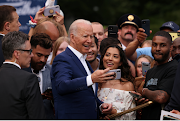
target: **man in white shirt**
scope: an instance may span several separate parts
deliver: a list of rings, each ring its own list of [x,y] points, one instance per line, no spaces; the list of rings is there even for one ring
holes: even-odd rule
[[[115,77],[111,76],[115,73],[106,73],[110,69],[102,70],[98,70],[94,72],[93,71],[89,63],[85,60],[88,52],[92,43],[93,35],[93,29],[91,24],[88,20],[78,19],[72,23],[69,29],[70,44],[65,51],[56,56],[56,58],[54,59],[51,71],[52,87],[53,95],[54,99],[55,115],[57,119],[98,119],[98,109],[99,105],[102,113],[107,114],[111,114],[112,106],[111,104],[103,103],[97,98],[97,86],[92,86],[96,83],[102,83],[110,79],[112,79]]]

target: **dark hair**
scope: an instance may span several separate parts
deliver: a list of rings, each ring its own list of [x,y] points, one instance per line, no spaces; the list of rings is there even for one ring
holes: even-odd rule
[[[16,11],[16,9],[12,6],[7,5],[3,5],[1,6],[0,7],[0,31],[3,31],[4,26],[5,22],[12,22],[14,18],[13,19],[12,12]]]
[[[51,48],[52,46],[52,40],[51,39],[47,34],[43,33],[37,33],[33,35],[32,35],[30,43],[31,43],[32,48],[36,48],[37,45],[39,45],[44,48],[47,49]]]
[[[98,50],[98,41],[97,37],[94,36],[95,43],[97,47]]]
[[[121,69],[121,77],[124,78],[129,81],[132,82],[134,81],[134,78],[131,73],[129,63],[128,65],[127,59],[123,50],[122,51],[122,47],[121,49],[118,45],[109,45],[111,46],[107,46],[104,50],[101,56],[99,69],[105,69],[103,63],[103,59],[108,48],[112,47],[113,48],[117,48],[119,50],[120,58],[120,62],[122,62],[121,66],[118,67],[118,69]]]
[[[12,31],[14,32],[10,32],[7,34],[2,39],[2,48],[5,61],[7,59],[11,59],[12,57],[12,53],[13,55],[14,50],[19,49],[24,49],[25,47],[25,42],[28,41],[29,41],[29,36],[26,34],[20,31]]]
[[[116,44],[121,44],[121,43],[118,39],[110,37],[106,38],[101,41],[100,47],[99,51],[101,55],[102,54],[104,49],[108,46],[111,45],[116,45],[114,44],[118,45]]]
[[[170,43],[171,45],[172,43],[172,39],[171,35],[167,32],[163,31],[159,31],[155,33],[153,37],[154,38],[156,36],[161,36],[167,38],[167,39]]]

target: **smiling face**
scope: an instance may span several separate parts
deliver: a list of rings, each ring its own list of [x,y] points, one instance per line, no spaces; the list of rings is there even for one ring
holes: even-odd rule
[[[91,25],[89,24],[83,23],[79,23],[77,26],[77,30],[76,35],[72,33],[70,36],[71,38],[71,42],[70,44],[71,46],[82,54],[83,54],[83,55],[88,53],[91,45],[92,44],[93,34],[93,30]]]
[[[106,52],[103,58],[103,62],[104,68],[109,68],[110,70],[115,69],[117,69],[120,65],[121,67],[121,64],[120,59],[121,61],[119,50],[118,49],[113,47],[109,47]]]
[[[152,42],[152,49],[151,51],[155,61],[157,61],[158,65],[163,64],[168,62],[170,50],[171,45],[169,43],[168,39],[162,36],[154,36]]]
[[[97,46],[95,42],[95,39],[93,38],[92,44],[86,58],[87,61],[91,63],[92,62],[96,59],[98,52]]]

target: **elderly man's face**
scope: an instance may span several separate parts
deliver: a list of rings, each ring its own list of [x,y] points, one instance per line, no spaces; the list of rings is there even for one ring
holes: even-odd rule
[[[82,24],[84,23],[78,25],[77,33],[76,31],[77,34],[73,36],[75,37],[71,38],[74,44],[74,48],[78,51],[83,54],[83,55],[88,53],[92,43],[93,35],[93,30],[92,26],[88,24]]]

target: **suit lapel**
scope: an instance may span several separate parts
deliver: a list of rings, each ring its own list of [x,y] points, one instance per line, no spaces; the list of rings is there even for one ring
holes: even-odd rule
[[[87,76],[87,73],[84,67],[81,62],[75,54],[67,47],[65,52],[70,56],[71,56],[73,61],[75,62],[78,67],[82,72],[83,74]]]

